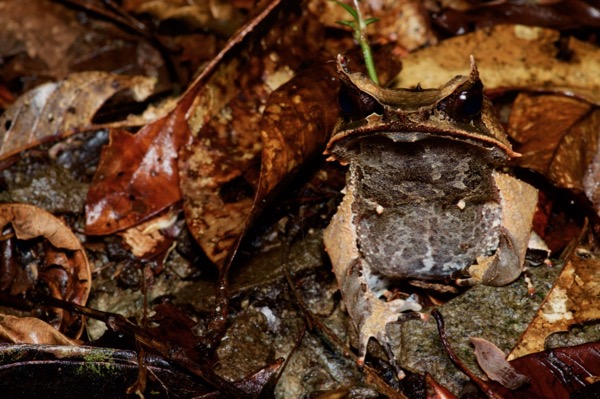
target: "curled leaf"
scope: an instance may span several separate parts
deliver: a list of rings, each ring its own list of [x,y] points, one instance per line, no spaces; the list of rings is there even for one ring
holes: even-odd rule
[[[0,204],[0,230],[4,230],[10,223],[18,240],[30,240],[37,237],[44,237],[50,245],[43,245],[34,253],[42,253],[46,255],[43,261],[36,259],[32,267],[36,271],[25,276],[22,271],[27,265],[4,268],[3,272],[8,273],[9,279],[0,276],[1,289],[6,290],[10,289],[11,294],[19,294],[34,287],[38,282],[31,277],[36,275],[38,280],[44,284],[52,296],[85,306],[91,287],[91,269],[84,250],[74,233],[60,220],[43,209],[28,204]],[[83,329],[83,324],[79,317],[67,314],[57,309],[53,325],[61,331],[70,331],[75,338],[79,337]],[[10,264],[14,262],[17,250],[9,238],[3,244],[3,264]]]
[[[0,314],[0,340],[11,343],[22,344],[59,345],[75,345],[75,343],[47,323],[37,318],[31,317],[18,317],[10,315],[6,315]]]

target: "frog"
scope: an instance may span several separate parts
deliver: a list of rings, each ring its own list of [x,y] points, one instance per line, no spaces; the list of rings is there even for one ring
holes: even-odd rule
[[[345,56],[338,56],[337,69],[341,84],[340,99],[342,114],[326,147],[328,159],[348,166],[343,198],[324,233],[324,242],[346,309],[358,332],[358,362],[363,365],[369,340],[373,337],[380,343],[401,378],[404,373],[396,363],[386,328],[407,313],[421,311],[421,306],[413,297],[386,300],[387,287],[394,281],[411,280],[430,282],[454,282],[503,286],[515,281],[525,269],[525,258],[538,197],[537,189],[503,171],[509,160],[520,155],[514,151],[489,99],[485,95],[475,60],[471,57],[470,73],[454,77],[440,88],[383,88],[360,72],[350,72]]]

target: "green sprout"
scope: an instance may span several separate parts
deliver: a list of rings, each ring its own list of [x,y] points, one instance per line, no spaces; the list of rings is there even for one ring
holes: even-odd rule
[[[364,19],[360,9],[358,0],[354,0],[354,8],[337,0],[331,0],[345,9],[353,18],[353,20],[347,20],[337,21],[337,23],[351,28],[354,32],[354,38],[359,44],[361,48],[369,76],[375,83],[379,84],[379,82],[370,47],[366,35],[366,30],[367,26],[379,20],[378,18],[370,18]]]

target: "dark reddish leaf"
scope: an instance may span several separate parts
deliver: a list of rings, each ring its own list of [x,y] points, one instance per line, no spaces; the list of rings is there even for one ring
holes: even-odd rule
[[[328,90],[328,104],[333,102],[334,93],[327,86],[333,77],[323,73],[324,68],[318,68],[295,84],[291,83],[277,89],[266,103],[272,88],[286,81],[293,75],[297,60],[290,55],[299,50],[300,37],[304,35],[301,31],[291,28],[306,23],[307,15],[281,14],[261,43],[260,49],[250,46],[240,55],[240,62],[232,65],[226,81],[220,81],[214,96],[223,108],[214,110],[212,119],[202,126],[193,143],[182,152],[180,167],[182,175],[181,182],[187,223],[192,233],[210,259],[217,264],[221,264],[248,224],[255,197],[261,201],[280,179],[294,169],[317,148],[316,143],[329,133],[324,129],[331,128],[335,116],[331,117],[331,125],[320,123],[303,125],[298,118],[304,117],[303,123],[320,115],[323,105],[320,90]],[[266,102],[265,115],[271,115],[273,122],[266,116],[261,123],[261,111]],[[262,155],[264,163],[260,172],[261,135],[263,139]],[[257,187],[259,180],[264,181],[258,194]],[[291,43],[280,50],[282,43]],[[269,132],[274,127],[281,130]],[[310,81],[313,87],[305,86]]]
[[[86,200],[86,234],[93,235],[109,234],[131,227],[156,214],[180,200],[181,194],[178,185],[179,179],[177,165],[178,149],[190,140],[188,124],[185,119],[187,107],[178,105],[171,113],[155,122],[146,126],[135,135],[123,130],[111,129],[109,144],[103,149],[100,161]]]

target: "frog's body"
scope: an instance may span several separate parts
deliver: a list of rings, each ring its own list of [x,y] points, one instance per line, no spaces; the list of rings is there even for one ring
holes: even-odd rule
[[[338,125],[327,150],[335,160],[349,164],[345,197],[325,234],[325,241],[341,291],[350,314],[360,332],[361,356],[365,354],[367,341],[372,335],[385,344],[385,324],[396,320],[399,311],[418,309],[417,304],[399,300],[384,302],[376,298],[386,279],[448,280],[460,271],[468,271],[474,280],[491,285],[505,285],[521,275],[537,198],[537,191],[525,183],[495,170],[511,157],[515,156],[488,100],[482,96],[483,87],[473,63],[470,76],[458,76],[438,90],[387,90],[375,85],[362,75],[347,73],[343,58],[337,61],[349,113]]]

